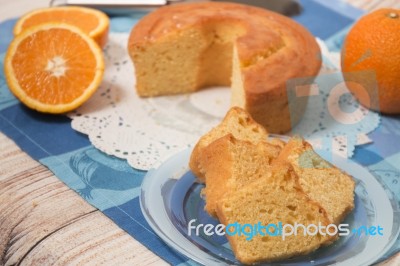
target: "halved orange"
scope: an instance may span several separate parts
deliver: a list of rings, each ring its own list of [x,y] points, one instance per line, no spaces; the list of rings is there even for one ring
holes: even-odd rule
[[[48,23],[28,28],[15,37],[11,43],[5,56],[4,69],[8,86],[14,95],[27,106],[38,111],[50,113],[62,113],[70,111],[76,108],[86,101],[96,90],[101,82],[104,71],[104,60],[102,51],[95,41],[77,27],[66,24]]]
[[[101,11],[89,8],[68,6],[70,7],[55,7],[38,9],[28,13],[21,17],[17,22],[14,28],[14,35],[16,36],[21,33],[24,29],[44,23],[63,23],[72,25],[78,27],[92,38],[102,47],[104,46],[107,41],[109,26],[109,18]]]

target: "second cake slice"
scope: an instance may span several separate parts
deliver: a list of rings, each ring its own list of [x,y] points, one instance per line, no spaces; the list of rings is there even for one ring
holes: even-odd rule
[[[236,139],[231,133],[225,136],[216,140],[203,149],[201,156],[202,167],[205,174],[205,181],[206,185],[203,191],[206,198],[206,202],[205,209],[210,215],[216,217],[216,206],[219,200],[228,193],[235,192],[239,189],[266,174],[265,172],[269,170],[269,166],[278,155],[281,150],[280,146],[271,144],[266,141],[261,141],[256,144],[243,140]]]
[[[279,228],[279,224],[286,225],[302,224],[306,227],[310,225],[316,225],[327,226],[330,222],[324,209],[317,203],[311,200],[304,192],[300,186],[298,177],[290,164],[278,162],[273,165],[270,171],[257,180],[225,196],[217,205],[218,220],[227,226],[227,236],[235,255],[242,263],[251,264],[261,262],[274,261],[308,253],[336,239],[335,235],[324,234],[317,233],[312,235],[304,233],[304,230],[300,229],[297,235],[292,234],[283,239],[282,232],[276,232]],[[277,227],[268,229],[271,234],[267,234],[265,230],[261,232],[255,232],[254,227],[259,224],[265,226],[272,224]],[[251,225],[253,229],[247,226],[245,233],[230,231],[229,225],[242,226]]]

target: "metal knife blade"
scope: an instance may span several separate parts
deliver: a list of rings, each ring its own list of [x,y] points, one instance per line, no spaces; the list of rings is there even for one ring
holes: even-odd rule
[[[118,14],[128,14],[135,11],[141,10],[150,11],[162,6],[178,3],[191,2],[202,2],[211,0],[51,0],[51,5],[66,5],[83,6],[95,8],[102,10],[111,15]],[[301,13],[301,6],[297,0],[212,0],[211,1],[222,2],[232,2],[246,4],[264,8],[289,16],[295,15]]]

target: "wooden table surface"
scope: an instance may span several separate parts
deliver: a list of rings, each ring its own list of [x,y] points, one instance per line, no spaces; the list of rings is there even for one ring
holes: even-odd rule
[[[67,264],[92,265],[164,265],[168,264],[126,233],[100,212],[86,202],[77,194],[66,186],[45,167],[31,158],[17,147],[14,142],[0,132],[0,265],[63,265]],[[24,13],[35,8],[48,6],[49,1],[39,0],[0,0],[0,21],[13,17],[20,16]],[[365,0],[346,0],[361,9],[371,10],[384,6],[390,6],[400,8],[400,1],[396,0],[373,1]],[[381,265],[400,265],[400,254],[397,254]]]

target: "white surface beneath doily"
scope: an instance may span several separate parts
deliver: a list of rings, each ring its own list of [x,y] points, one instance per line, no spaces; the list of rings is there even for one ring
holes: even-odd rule
[[[131,166],[137,169],[147,170],[158,165],[165,159],[189,146],[194,145],[200,136],[219,123],[229,108],[230,102],[230,88],[210,88],[192,94],[149,98],[141,98],[137,96],[135,89],[134,69],[126,48],[128,33],[111,33],[108,44],[105,49],[106,69],[103,81],[97,92],[83,106],[68,115],[72,120],[72,126],[75,130],[87,135],[94,146],[107,154],[126,159]],[[373,129],[368,129],[368,132],[359,132],[356,145],[367,143],[370,139],[365,135]],[[339,56],[328,52],[326,48],[322,46],[325,57],[336,65]],[[379,122],[379,118],[377,124],[369,128],[375,128]]]

